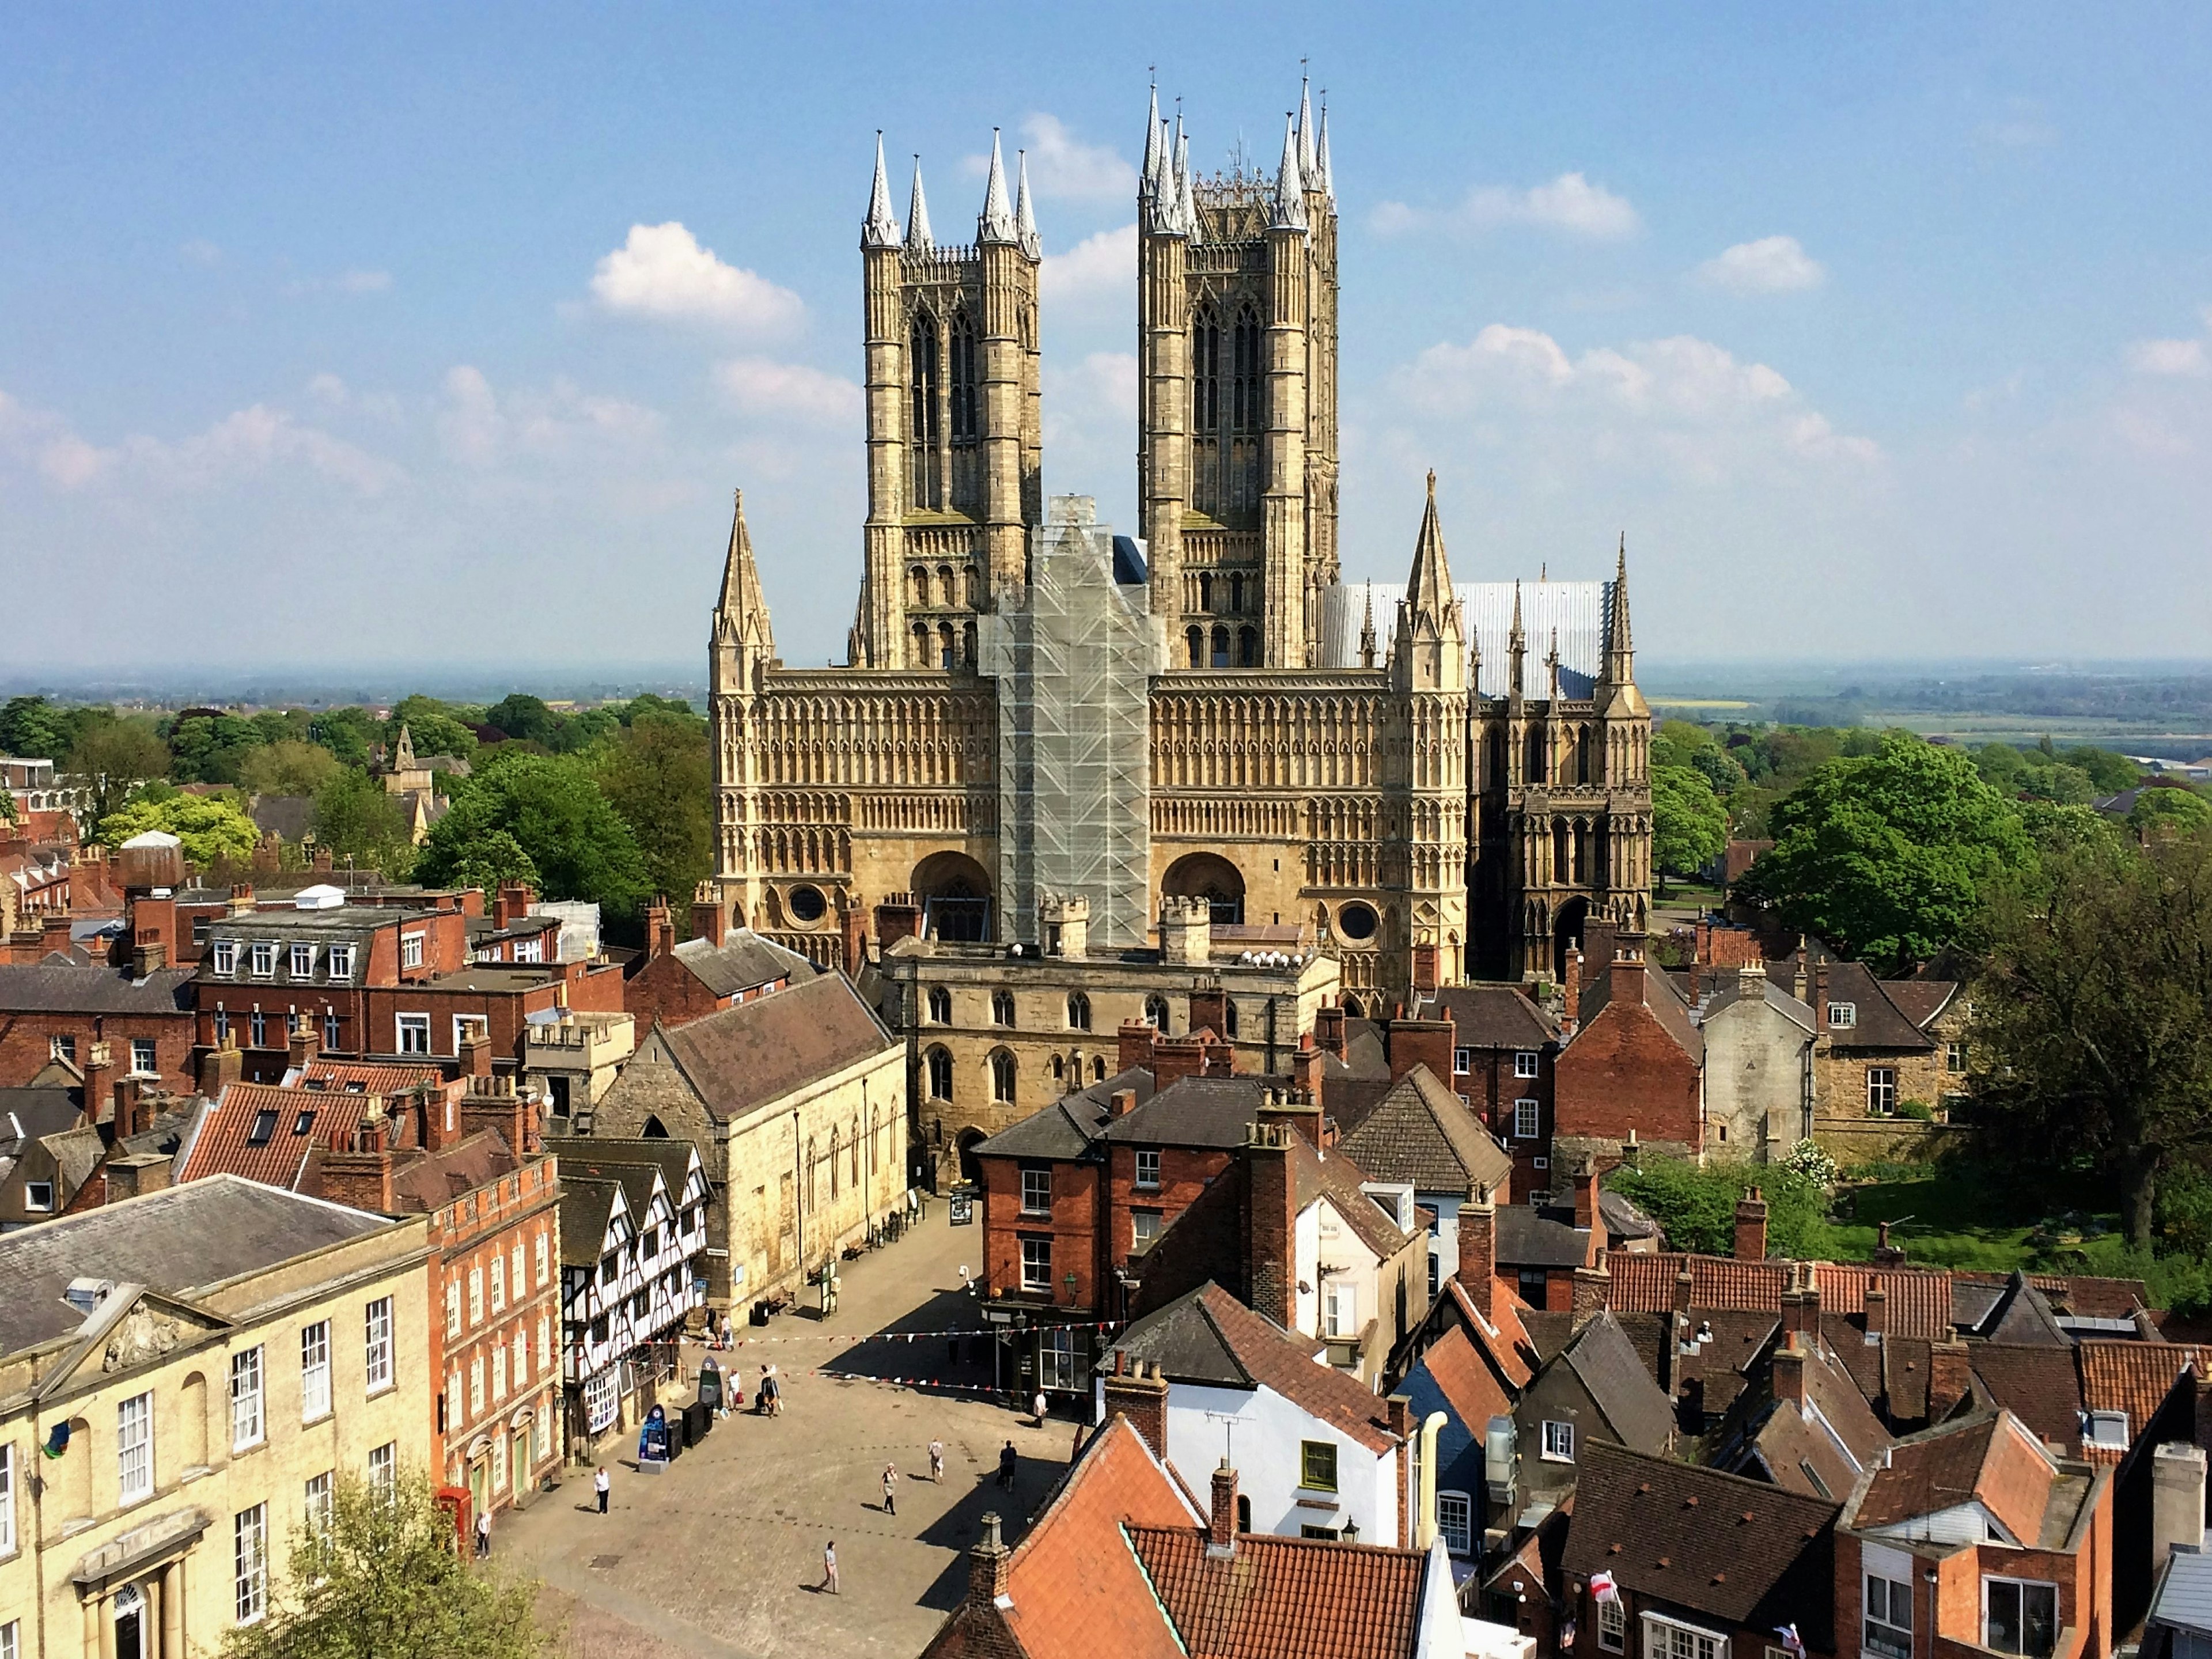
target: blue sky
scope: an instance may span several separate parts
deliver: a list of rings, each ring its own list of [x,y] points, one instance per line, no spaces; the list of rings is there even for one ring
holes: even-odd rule
[[[1133,193],[1149,64],[1211,168],[1238,143],[1272,162],[1305,57],[1328,100],[1341,232],[1346,574],[1401,576],[1433,465],[1455,576],[1601,573],[1626,532],[1641,648],[1655,659],[2203,657],[2212,623],[2212,9],[2179,5],[2091,9],[2014,3],[1984,7],[955,8],[18,7],[0,42],[0,586],[63,574],[70,624],[9,630],[11,666],[386,665],[420,661],[696,664],[734,487],[743,485],[786,659],[840,655],[857,587],[861,514],[857,243],[875,129],[885,129],[900,206],[919,150],[940,240],[965,240],[994,125],[1030,152],[1046,250],[1047,484],[1133,520]]]

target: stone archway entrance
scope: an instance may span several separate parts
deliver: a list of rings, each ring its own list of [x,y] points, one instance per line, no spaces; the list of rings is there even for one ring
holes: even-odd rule
[[[1238,924],[1244,920],[1245,883],[1240,871],[1226,859],[1212,853],[1193,853],[1176,860],[1167,870],[1162,880],[1162,896],[1202,898],[1208,903],[1213,924]]]
[[[921,913],[923,936],[947,942],[987,943],[994,937],[993,884],[981,864],[962,853],[945,851],[929,855],[915,866],[910,879],[910,892]]]
[[[1583,943],[1583,931],[1589,911],[1589,903],[1586,898],[1576,897],[1563,902],[1558,912],[1553,928],[1552,974],[1554,980],[1564,980],[1569,947],[1581,948]]]

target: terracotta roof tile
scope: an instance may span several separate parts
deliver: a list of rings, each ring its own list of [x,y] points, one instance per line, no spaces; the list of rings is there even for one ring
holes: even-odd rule
[[[347,1147],[368,1105],[379,1096],[337,1091],[323,1092],[241,1082],[229,1084],[204,1116],[178,1181],[189,1182],[226,1172],[270,1186],[298,1191],[313,1154],[334,1144]]]
[[[2073,1347],[1979,1341],[1970,1345],[1971,1365],[1993,1403],[2015,1413],[2042,1439],[2070,1448],[2081,1441],[2081,1389]]]
[[[1200,1530],[1130,1526],[1126,1534],[1191,1659],[1405,1659],[1414,1651],[1425,1557],[1409,1550],[1243,1534],[1229,1558],[1211,1557]],[[1110,1646],[1093,1644],[1086,1654],[1115,1651]]]
[[[2033,1547],[2042,1536],[2045,1514],[2060,1474],[2029,1427],[2008,1411],[1995,1410],[1930,1429],[1895,1443],[1884,1467],[1875,1472],[1846,1523],[1860,1528],[1885,1528],[1978,1499],[2016,1539]]]
[[[1194,1293],[1194,1310],[1200,1310],[1237,1362],[1250,1377],[1379,1454],[1398,1445],[1399,1438],[1388,1428],[1383,1403],[1368,1387],[1331,1366],[1316,1363],[1310,1343],[1292,1336],[1213,1284]],[[1154,1319],[1170,1317],[1173,1310],[1164,1310]]]
[[[1878,1267],[1865,1264],[1814,1263],[1814,1285],[1820,1293],[1823,1311],[1848,1315],[1864,1314],[1866,1291],[1880,1288],[1886,1300],[1885,1329],[1890,1334],[1939,1340],[1954,1322],[1952,1306],[1953,1274],[1941,1270]]]
[[[1492,1415],[1510,1414],[1512,1401],[1469,1335],[1468,1327],[1456,1327],[1429,1348],[1420,1362],[1462,1425],[1479,1435]]]
[[[2084,1405],[2089,1411],[2126,1412],[2130,1439],[2138,1435],[2166,1396],[2185,1365],[2192,1367],[2199,1381],[2212,1375],[2212,1346],[2094,1340],[2082,1342],[2077,1350]]]
[[[306,1087],[387,1095],[421,1086],[438,1087],[447,1081],[441,1068],[434,1065],[407,1063],[344,1062],[319,1059],[311,1061],[303,1068],[301,1079]]]

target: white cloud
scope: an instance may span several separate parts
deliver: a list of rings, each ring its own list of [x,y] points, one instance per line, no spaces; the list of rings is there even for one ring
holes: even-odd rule
[[[1065,312],[1087,316],[1121,313],[1133,317],[1138,253],[1136,224],[1133,223],[1118,228],[1096,233],[1064,253],[1048,255],[1043,262],[1041,276],[1042,299],[1054,316]]]
[[[1743,295],[1796,291],[1819,287],[1825,280],[1826,271],[1792,235],[1773,235],[1730,246],[1717,257],[1698,265],[1692,276],[1702,284]]]
[[[709,323],[762,336],[794,331],[804,320],[805,307],[799,295],[750,270],[728,264],[701,244],[683,223],[672,221],[656,226],[633,224],[623,246],[599,259],[588,286],[595,302],[610,313],[671,321]]]
[[[2212,339],[2212,306],[2207,306],[2202,312],[2207,336],[2188,339],[2154,339],[2136,343],[2127,349],[2129,365],[2137,374],[2169,378],[2201,378],[2212,374],[2212,349],[2208,349],[2208,339]]]
[[[234,412],[198,434],[176,441],[132,434],[110,447],[94,444],[76,433],[62,416],[52,411],[32,410],[0,392],[0,459],[26,459],[51,487],[70,493],[111,483],[139,484],[175,491],[215,489],[287,466],[298,466],[369,495],[380,493],[404,477],[398,466],[319,428],[301,424],[287,410],[259,403]]]
[[[820,427],[859,422],[864,409],[861,388],[851,381],[809,367],[755,357],[741,357],[720,363],[714,373],[717,385],[748,417],[792,421]]]
[[[584,392],[566,379],[556,380],[549,388],[499,393],[479,368],[464,364],[450,369],[445,378],[443,403],[435,417],[436,434],[448,459],[480,471],[519,459],[569,460],[588,452],[619,449],[633,452],[648,446],[661,434],[665,423],[658,411],[626,400]]]
[[[1137,187],[1137,170],[1111,146],[1081,143],[1057,116],[1038,112],[1024,118],[1020,131],[1026,143],[1016,147],[1026,152],[1032,189],[1041,199],[1133,201]],[[971,178],[981,179],[988,175],[988,152],[964,156],[963,169]],[[1005,162],[1011,170],[1016,166],[1014,156],[1007,155]]]
[[[1745,469],[1805,462],[1867,464],[1881,459],[1872,440],[1837,433],[1827,418],[1811,410],[1784,376],[1765,363],[1742,362],[1717,343],[1682,335],[1572,356],[1541,331],[1493,324],[1465,344],[1440,343],[1427,349],[1391,377],[1405,415],[1472,436],[1486,448],[1526,441],[1547,448],[1552,465],[1616,465],[1638,453],[1666,471],[1700,483],[1717,484]]]
[[[1370,227],[1378,234],[1390,236],[1433,228],[1461,234],[1477,234],[1503,226],[1532,225],[1597,240],[1620,240],[1635,235],[1642,227],[1639,216],[1628,199],[1589,180],[1582,172],[1571,172],[1547,183],[1522,191],[1498,185],[1473,188],[1456,207],[1427,210],[1395,201],[1382,203],[1370,216]]]

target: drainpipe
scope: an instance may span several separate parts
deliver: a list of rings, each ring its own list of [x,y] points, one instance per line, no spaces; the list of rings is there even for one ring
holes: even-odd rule
[[[1436,1457],[1439,1434],[1447,1421],[1446,1413],[1437,1410],[1425,1419],[1419,1431],[1419,1492],[1416,1519],[1415,1549],[1425,1552],[1437,1537]]]

